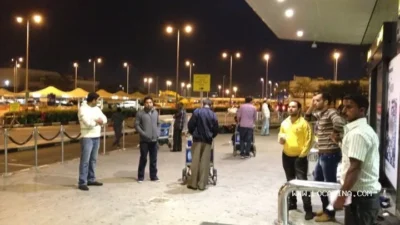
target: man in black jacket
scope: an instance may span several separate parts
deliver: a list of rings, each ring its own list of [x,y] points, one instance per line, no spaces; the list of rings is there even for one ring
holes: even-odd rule
[[[193,189],[205,190],[206,186],[208,182],[208,178],[210,166],[211,152],[213,139],[217,136],[218,132],[218,122],[217,117],[211,109],[212,102],[208,99],[203,101],[203,107],[195,110],[192,115],[188,123],[188,129],[193,138],[192,152],[191,175],[188,181],[188,188]]]
[[[182,132],[185,126],[187,120],[186,116],[186,112],[184,108],[184,106],[182,102],[179,102],[177,105],[177,113],[173,116],[174,120],[173,130],[174,128],[173,135],[173,147],[172,151],[175,152],[181,152],[182,150]]]

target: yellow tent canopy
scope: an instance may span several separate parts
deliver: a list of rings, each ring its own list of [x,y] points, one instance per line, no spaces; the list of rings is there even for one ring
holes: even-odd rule
[[[66,95],[66,92],[62,91],[58,89],[53,86],[49,86],[45,88],[35,92],[31,92],[30,95],[33,97],[47,97],[48,94],[53,94],[57,97],[61,97]]]
[[[2,88],[0,88],[0,96],[7,97],[14,97],[15,95],[15,93],[14,93]]]
[[[129,96],[132,98],[144,98],[145,96],[145,95],[139,92],[136,92],[132,94]]]
[[[66,92],[66,95],[71,98],[83,98],[87,97],[88,93],[88,92],[80,88],[77,88],[69,92]]]
[[[108,92],[103,89],[101,89],[96,92],[101,98],[111,99],[113,95],[113,94]]]
[[[129,98],[132,97],[128,94],[122,91],[119,91],[113,94],[117,96],[120,98],[125,97]]]

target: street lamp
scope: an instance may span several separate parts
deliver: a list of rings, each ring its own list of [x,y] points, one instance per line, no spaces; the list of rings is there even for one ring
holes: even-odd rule
[[[269,85],[269,93],[271,99],[272,97],[272,81],[268,81]]]
[[[192,84],[192,67],[196,66],[195,65],[195,64],[188,60],[187,62],[186,60],[186,66],[189,67],[189,84]],[[191,94],[190,90],[188,90],[189,93],[188,94],[190,98]]]
[[[17,91],[17,87],[18,73],[18,68],[20,68],[20,63],[24,62],[22,57],[19,57],[15,59],[13,58],[10,60],[13,62],[15,62],[14,68],[14,72],[13,76],[14,75],[13,79],[14,93],[18,92]]]
[[[260,80],[262,85],[262,89],[261,96],[262,100],[264,97],[264,78],[261,78]]]
[[[238,89],[236,86],[234,87],[233,88],[234,95],[236,98],[236,93]]]
[[[78,70],[78,66],[79,66],[77,62],[75,62],[74,64],[73,62],[73,66],[75,69],[75,90],[77,88],[77,84]]]
[[[34,14],[31,18],[27,17],[25,20],[23,17],[16,17],[16,22],[21,24],[26,20],[26,63],[26,69],[25,74],[26,72],[25,79],[25,88],[26,96],[25,94],[26,101],[28,97],[29,81],[29,38],[30,24],[31,20],[33,23],[39,24],[42,23],[42,16],[37,14],[35,16]]]
[[[339,59],[341,55],[340,53],[335,51],[333,54],[334,59],[335,59],[334,74],[334,82],[337,82],[338,74],[338,59]]]
[[[123,65],[127,70],[126,78],[127,76],[126,80],[127,78],[126,91],[127,95],[129,92],[129,74],[130,66],[126,61]]]
[[[229,86],[229,90],[232,90],[232,70],[233,64],[232,66],[233,62],[233,57],[232,53],[231,55],[227,55],[229,54],[225,52],[221,54],[223,55],[222,56],[224,59],[229,57],[230,59],[230,77]],[[241,53],[237,52],[235,55],[235,56],[237,59],[241,58]]]
[[[10,81],[9,80],[5,80],[4,83],[5,86],[8,87],[10,83]]]
[[[176,89],[175,87],[176,95],[176,102],[178,102],[178,93],[177,95],[179,88],[178,90],[179,78],[179,61],[180,43],[180,29],[176,29],[177,33],[177,47],[176,72]],[[184,28],[184,32],[188,34],[193,32],[193,27],[190,25],[186,25]],[[171,34],[173,33],[175,29],[171,26],[167,26],[166,28],[166,32],[169,34]]]
[[[222,86],[220,85],[218,85],[218,91],[219,95],[223,95],[221,93],[221,90]]]
[[[89,63],[93,62],[93,90],[95,93],[96,89],[96,61],[98,65],[99,64],[102,63],[102,59],[100,58],[99,58],[92,60],[93,59],[89,59]]]
[[[184,96],[184,90],[185,84],[183,81],[181,84],[181,96]]]
[[[169,90],[169,86],[173,85],[172,84],[172,82],[168,80],[166,81],[167,91]]]
[[[148,86],[148,94],[150,94],[150,86],[153,81],[153,79],[151,78],[144,78],[144,83],[146,84],[147,82]]]
[[[269,85],[267,85],[269,73],[269,62],[270,56],[267,52],[267,54],[264,54],[264,59],[266,62],[266,68],[265,83],[265,96],[268,97],[268,90],[267,86]]]

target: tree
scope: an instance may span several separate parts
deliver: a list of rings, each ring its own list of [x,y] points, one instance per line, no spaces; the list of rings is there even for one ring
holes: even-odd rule
[[[325,92],[330,94],[335,107],[336,107],[336,100],[341,99],[346,95],[353,94],[358,94],[362,95],[364,94],[361,86],[359,81],[345,81],[342,83],[329,83],[325,85],[321,85],[319,88],[320,93],[321,92]]]
[[[306,102],[307,94],[313,92],[314,92],[314,88],[311,82],[311,78],[307,77],[296,78],[293,90],[293,94],[296,95],[302,95],[303,97],[303,101],[304,107],[306,106]]]

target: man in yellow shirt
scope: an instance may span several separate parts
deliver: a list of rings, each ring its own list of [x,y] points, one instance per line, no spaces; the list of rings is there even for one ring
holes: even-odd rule
[[[287,181],[295,179],[303,180],[307,180],[308,161],[307,156],[310,150],[313,138],[312,130],[309,124],[301,115],[301,104],[296,101],[291,101],[288,106],[289,117],[284,120],[281,124],[280,130],[278,138],[279,143],[283,145],[282,161]],[[305,220],[312,220],[315,214],[312,212],[311,197],[309,192],[302,194],[303,205],[305,213]],[[293,210],[297,209],[297,199],[295,193],[292,193],[289,197],[289,210]]]

